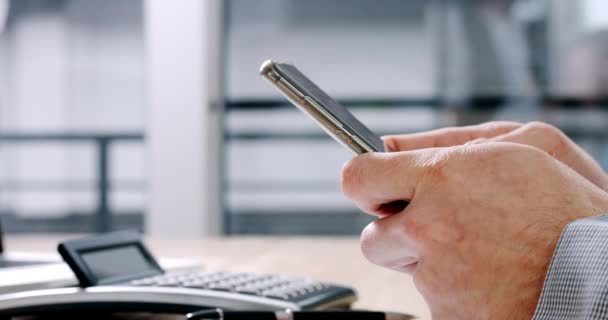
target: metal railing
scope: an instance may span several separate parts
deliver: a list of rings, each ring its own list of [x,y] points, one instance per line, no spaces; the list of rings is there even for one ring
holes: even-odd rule
[[[10,133],[4,132],[0,134],[0,145],[15,144],[24,144],[46,142],[58,142],[66,144],[79,143],[90,143],[94,145],[97,153],[96,166],[96,180],[94,184],[96,187],[96,208],[94,209],[95,221],[95,228],[97,232],[106,232],[112,230],[112,220],[113,212],[111,208],[109,198],[111,186],[110,181],[110,163],[111,149],[112,145],[118,142],[127,142],[132,141],[144,143],[144,135],[140,133],[37,133],[33,134],[25,133]]]

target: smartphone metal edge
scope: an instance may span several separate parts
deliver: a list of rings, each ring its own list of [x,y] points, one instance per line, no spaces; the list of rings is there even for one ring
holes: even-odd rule
[[[261,66],[259,71],[261,75],[274,85],[288,100],[312,119],[329,135],[356,155],[374,151],[373,147],[364,142],[364,140],[358,137],[357,133],[351,133],[344,127],[340,121],[330,114],[312,98],[307,96],[288,81],[276,71],[275,64],[272,60],[267,60]]]

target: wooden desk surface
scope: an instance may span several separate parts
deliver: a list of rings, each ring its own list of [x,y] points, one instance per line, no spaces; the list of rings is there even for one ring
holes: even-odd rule
[[[296,237],[227,237],[204,239],[147,239],[146,242],[155,255],[165,257],[188,257],[198,259],[210,270],[217,270],[271,273],[280,273],[306,276],[325,281],[350,285],[358,291],[359,300],[354,307],[390,311],[399,311],[417,315],[423,320],[431,320],[430,313],[424,301],[413,285],[411,277],[383,269],[368,262],[360,253],[358,238]],[[54,252],[57,243],[69,237],[60,235],[44,236],[9,235],[6,240],[6,248],[11,251],[37,251]]]

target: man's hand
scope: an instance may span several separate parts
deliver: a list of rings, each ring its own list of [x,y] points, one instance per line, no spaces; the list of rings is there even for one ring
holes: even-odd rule
[[[532,146],[544,151],[565,164],[604,190],[608,192],[608,177],[597,163],[583,150],[558,129],[548,124],[539,122],[532,122],[524,125],[516,122],[491,122],[473,126],[447,128],[415,134],[386,136],[384,139],[387,151],[404,151],[435,147],[447,147],[465,144],[489,142],[513,142]]]
[[[433,140],[436,147],[412,141],[418,140],[389,138],[387,143],[398,150],[424,148],[420,150],[365,154],[347,162],[342,173],[342,186],[344,193],[362,209],[381,218],[368,226],[363,232],[361,242],[363,253],[374,263],[413,275],[415,284],[427,301],[435,319],[530,319],[534,311],[551,257],[560,235],[566,224],[579,218],[608,212],[608,199],[603,191],[568,167],[573,165],[567,156],[557,160],[544,149],[516,143],[500,142],[461,144],[479,138],[493,138],[488,134],[455,141]],[[516,133],[517,129],[500,133]],[[561,147],[556,149],[561,156]]]

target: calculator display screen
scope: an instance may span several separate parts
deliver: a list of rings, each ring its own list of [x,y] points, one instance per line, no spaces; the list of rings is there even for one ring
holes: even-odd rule
[[[140,249],[137,245],[124,246],[105,248],[101,250],[87,251],[81,253],[81,257],[94,277],[99,281],[103,282],[104,279],[117,278],[124,278],[133,275],[154,273],[156,271],[161,272],[156,266]]]

